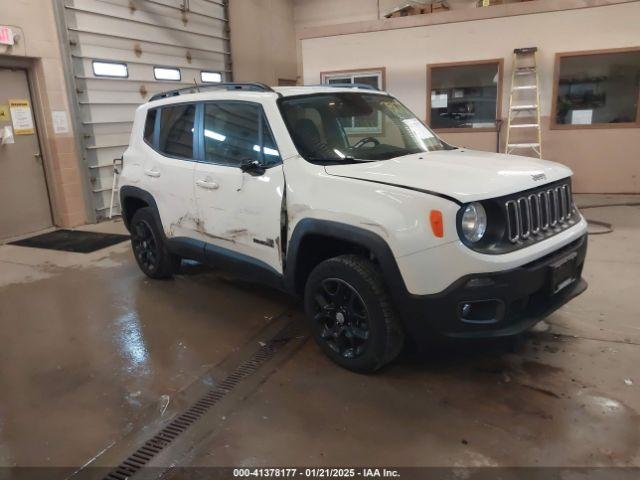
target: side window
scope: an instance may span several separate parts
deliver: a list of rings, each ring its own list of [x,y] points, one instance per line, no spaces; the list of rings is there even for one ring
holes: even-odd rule
[[[267,165],[279,162],[279,153],[272,135],[266,125],[260,106],[255,104],[236,102],[217,102],[205,104],[204,113],[204,143],[205,161],[213,163],[238,167],[245,161],[256,160]]]
[[[193,159],[193,137],[195,113],[196,108],[194,104],[187,104],[164,107],[161,110],[161,120],[158,150],[162,153],[174,157],[189,159]]]
[[[147,114],[144,131],[144,139],[149,145],[153,145],[153,135],[155,130],[155,126],[157,113],[157,109],[152,109],[147,112]]]

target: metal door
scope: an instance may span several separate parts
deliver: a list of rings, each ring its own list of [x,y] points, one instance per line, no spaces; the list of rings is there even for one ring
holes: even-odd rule
[[[0,240],[41,230],[52,226],[51,212],[36,128],[26,70],[0,69],[0,144]]]

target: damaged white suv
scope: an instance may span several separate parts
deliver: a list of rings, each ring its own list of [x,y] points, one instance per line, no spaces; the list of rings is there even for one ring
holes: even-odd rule
[[[124,155],[120,184],[121,209],[139,266],[150,278],[170,278],[184,257],[227,269],[303,297],[313,336],[323,351],[336,363],[359,372],[375,371],[397,356],[405,341],[440,335],[465,338],[513,335],[524,331],[587,288],[581,275],[587,247],[586,222],[572,203],[570,169],[556,163],[452,147],[440,139],[395,98],[386,93],[358,87],[293,87],[271,88],[261,84],[221,84],[212,89],[186,89],[159,94],[137,110],[129,148]]]

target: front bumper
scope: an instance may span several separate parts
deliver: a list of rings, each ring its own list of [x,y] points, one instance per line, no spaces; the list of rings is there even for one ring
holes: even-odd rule
[[[520,333],[528,329],[560,307],[586,290],[587,284],[581,276],[587,249],[587,234],[569,244],[543,257],[521,267],[501,272],[466,275],[455,282],[443,292],[432,295],[408,295],[400,309],[409,334],[418,341],[422,338],[432,337],[436,333],[451,337],[465,338],[506,336]],[[552,294],[552,265],[572,256],[573,283]],[[481,315],[481,318],[465,318],[463,310],[466,305],[491,312],[495,309],[495,314]]]

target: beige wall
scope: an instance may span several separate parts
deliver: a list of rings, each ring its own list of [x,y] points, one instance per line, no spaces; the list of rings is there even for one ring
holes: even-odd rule
[[[640,1],[598,7],[549,12],[536,11],[535,6],[523,4],[521,14],[478,19],[456,20],[458,12],[419,16],[447,18],[453,23],[439,23],[408,28],[392,28],[389,21],[371,22],[366,25],[366,33],[347,33],[357,29],[357,24],[344,29],[339,36],[330,28],[332,36],[308,38],[301,34],[301,52],[305,84],[318,83],[322,71],[386,66],[387,88],[423,119],[426,113],[426,64],[504,58],[503,110],[502,115],[506,119],[508,102],[512,54],[514,47],[537,46],[540,52],[541,99],[543,120],[543,149],[545,158],[569,165],[575,172],[575,191],[580,192],[640,193],[640,128],[631,128],[548,131],[555,52],[563,52],[640,46]],[[450,142],[480,149],[495,151],[495,133],[455,133],[442,135]],[[422,20],[397,18],[399,25]],[[317,28],[313,36],[322,33]],[[502,10],[513,13],[520,10]],[[595,2],[583,2],[585,6]],[[498,13],[501,7],[494,7]]]
[[[294,0],[294,16],[297,29],[315,26],[331,25],[379,19],[396,7],[406,5],[409,0]],[[476,0],[447,0],[447,5],[453,10],[475,7]]]
[[[279,79],[297,80],[296,41],[293,18],[293,0],[229,0],[229,16],[231,35],[231,50],[234,81],[257,81],[272,85],[278,85]]]
[[[55,224],[64,227],[77,226],[87,221],[86,194],[87,189],[83,182],[81,164],[78,158],[73,129],[67,134],[56,135],[53,130],[53,126],[51,114],[52,110],[65,110],[71,123],[71,116],[65,83],[65,78],[52,0],[0,0],[0,24],[11,26],[18,37],[16,45],[12,47],[0,46],[0,65],[27,66],[30,77],[36,88],[33,94],[34,108],[38,122],[38,131],[43,149],[45,170]]]

